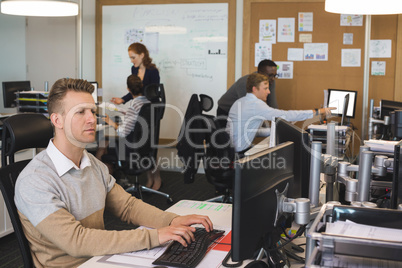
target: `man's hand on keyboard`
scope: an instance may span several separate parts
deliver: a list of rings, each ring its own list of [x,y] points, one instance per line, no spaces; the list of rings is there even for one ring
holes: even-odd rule
[[[195,232],[195,228],[190,225],[197,224],[202,224],[208,232],[213,230],[213,225],[211,221],[208,216],[198,215],[188,215],[184,216],[179,216],[173,219],[170,226],[158,229],[159,242],[162,244],[170,240],[173,240],[178,242],[187,248],[187,245],[194,241],[194,236],[193,232]]]
[[[202,224],[206,230],[206,231],[210,232],[209,231],[213,230],[213,226],[212,222],[209,218],[208,216],[192,214],[193,215],[180,216],[173,219],[170,225],[173,226],[179,226],[183,225],[186,226],[190,226],[194,224]]]
[[[173,240],[178,242],[184,246],[185,247],[193,241],[194,241],[194,236],[193,232],[195,231],[195,227],[185,226],[167,226],[169,227],[165,227],[158,229],[158,233],[159,239],[160,244],[163,244],[168,241]]]

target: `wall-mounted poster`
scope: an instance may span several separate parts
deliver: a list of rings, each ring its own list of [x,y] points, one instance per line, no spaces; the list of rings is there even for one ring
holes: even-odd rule
[[[255,67],[258,67],[259,62],[265,59],[272,59],[272,43],[268,42],[261,42],[259,43],[255,43]]]
[[[259,39],[260,42],[267,42],[276,43],[276,20],[260,20]]]
[[[328,59],[328,43],[304,43],[304,60],[307,61],[327,61]]]
[[[278,42],[295,42],[295,18],[278,18]]]
[[[313,31],[313,13],[311,12],[299,12],[298,15],[298,28],[300,32],[305,31]]]

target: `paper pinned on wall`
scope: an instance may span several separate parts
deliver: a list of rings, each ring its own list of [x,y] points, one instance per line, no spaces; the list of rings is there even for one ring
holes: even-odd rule
[[[295,42],[295,18],[278,18],[278,42]]]
[[[391,58],[392,52],[392,41],[390,40],[370,40],[369,49],[370,50],[369,55],[370,58]]]
[[[293,79],[293,62],[278,61],[274,62],[277,64],[278,68],[277,72],[279,80],[280,79]]]
[[[289,61],[303,61],[303,51],[305,51],[301,48],[288,48],[287,59]]]
[[[257,67],[260,61],[264,60],[265,59],[272,59],[272,43],[270,42],[261,42],[259,43],[255,43],[255,67]]]
[[[302,43],[312,43],[312,34],[299,34],[299,42]]]
[[[342,53],[341,66],[344,67],[360,67],[361,65],[361,49],[342,49]]]
[[[344,33],[343,36],[343,44],[346,45],[353,45],[353,33]]]
[[[341,14],[340,17],[340,26],[362,26],[363,24],[363,15],[342,14]]]
[[[276,20],[260,20],[259,37],[259,41],[262,42],[267,42],[276,43]]]
[[[386,66],[386,62],[384,61],[372,61],[371,75],[376,76],[385,76]]]
[[[307,61],[327,61],[328,59],[328,43],[305,43],[304,46],[304,60]]]
[[[298,26],[299,32],[306,31],[313,31],[313,12],[299,12],[298,15]]]

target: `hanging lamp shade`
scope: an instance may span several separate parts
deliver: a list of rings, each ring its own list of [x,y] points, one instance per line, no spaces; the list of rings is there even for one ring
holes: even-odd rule
[[[12,15],[29,16],[57,17],[70,16],[74,16],[78,15],[79,7],[77,1],[71,0],[1,0],[1,13],[6,14]]]
[[[345,14],[368,15],[377,15],[398,14],[402,14],[402,0],[325,0],[325,11],[333,13]]]

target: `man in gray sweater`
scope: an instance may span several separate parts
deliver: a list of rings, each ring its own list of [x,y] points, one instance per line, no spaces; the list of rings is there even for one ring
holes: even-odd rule
[[[25,234],[29,242],[35,267],[76,267],[93,256],[121,253],[156,247],[170,240],[178,241],[185,246],[194,239],[192,224],[202,224],[208,232],[214,227],[208,216],[194,215],[182,216],[162,211],[132,196],[121,187],[109,173],[105,165],[85,150],[85,145],[95,141],[96,127],[96,107],[92,96],[93,86],[85,80],[77,79],[59,79],[53,86],[49,94],[47,105],[51,121],[54,127],[55,135],[49,142],[47,149],[36,156],[21,173],[17,180],[15,194],[15,201]],[[103,216],[106,209],[123,221],[139,226],[147,226],[155,229],[137,229],[121,231],[105,230]]]

